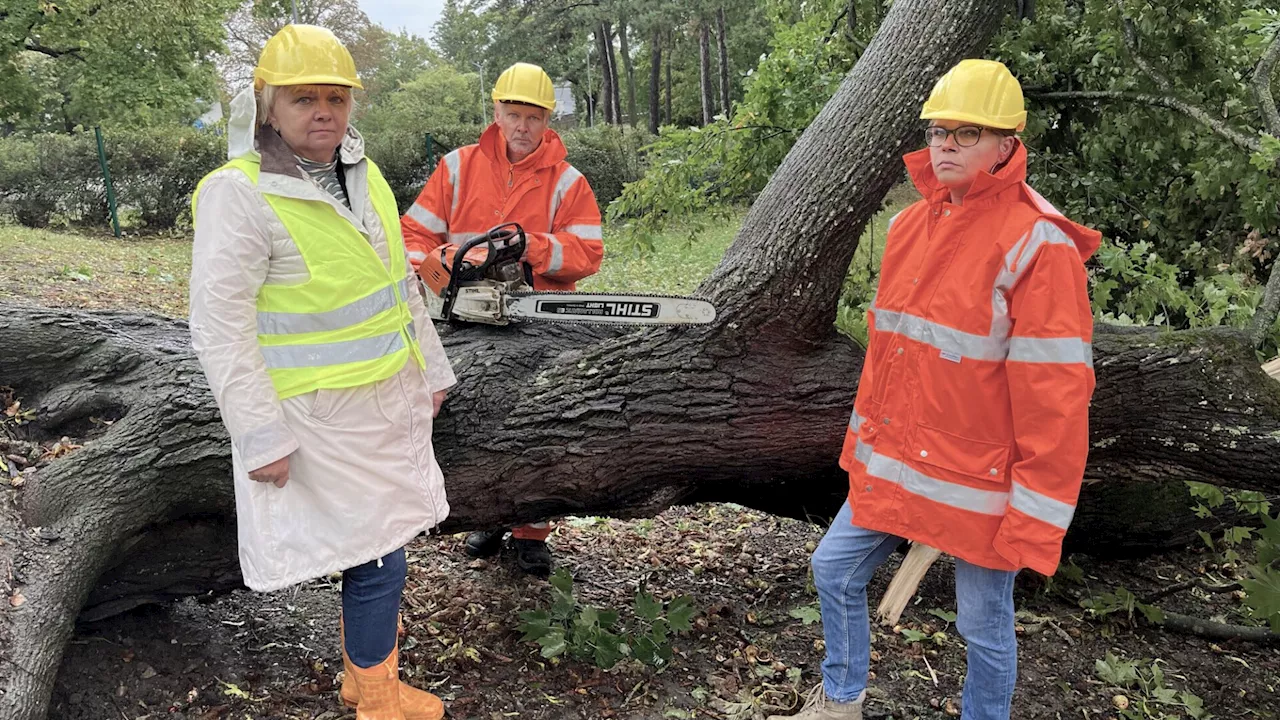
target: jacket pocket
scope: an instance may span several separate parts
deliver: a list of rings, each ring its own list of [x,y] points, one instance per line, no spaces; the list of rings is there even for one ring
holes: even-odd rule
[[[328,388],[322,388],[313,392],[310,401],[310,408],[307,414],[308,419],[320,423],[328,424],[336,412],[337,396],[342,391]]]
[[[967,438],[923,424],[916,425],[910,460],[964,475],[1002,484],[1006,481],[1011,450],[1008,444]]]

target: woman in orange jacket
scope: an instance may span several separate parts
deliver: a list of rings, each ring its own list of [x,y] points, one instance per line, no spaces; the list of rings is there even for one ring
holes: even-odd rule
[[[1004,64],[965,59],[938,81],[923,109],[925,148],[904,158],[922,198],[891,221],[877,294],[868,317],[868,350],[841,459],[851,481],[848,499],[812,557],[827,642],[822,681],[798,717],[807,720],[861,719],[871,642],[865,588],[876,568],[907,538],[956,556],[957,628],[966,641],[968,665],[962,700],[962,720],[1007,720],[1017,674],[1012,590],[1016,572],[1025,567],[1050,576],[1055,571],[1082,480],[1087,455],[1089,402],[1094,388],[1091,348],[1092,319],[1084,262],[1098,247],[1100,234],[1069,221],[1026,184],[1026,150],[1017,137],[1026,121],[1021,88]]]

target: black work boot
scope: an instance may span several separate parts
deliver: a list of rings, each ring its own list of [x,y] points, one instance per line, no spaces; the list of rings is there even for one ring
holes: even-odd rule
[[[507,531],[506,529],[494,529],[496,530],[476,531],[471,533],[466,537],[465,551],[468,556],[475,558],[482,558],[494,556],[501,550],[503,537]]]
[[[512,538],[512,545],[517,553],[517,563],[521,570],[527,573],[541,577],[546,577],[551,573],[552,559],[548,546],[544,541]]]

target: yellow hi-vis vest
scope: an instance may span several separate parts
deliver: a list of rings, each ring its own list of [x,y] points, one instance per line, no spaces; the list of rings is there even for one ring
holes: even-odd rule
[[[407,264],[398,210],[393,194],[374,162],[367,160],[369,196],[387,237],[390,268],[386,267],[368,240],[328,203],[262,193],[302,255],[311,278],[300,284],[261,286],[257,298],[258,343],[277,394],[283,399],[324,388],[343,388],[369,384],[395,375],[411,357],[422,368],[426,363],[419,348],[408,303]],[[259,161],[242,156],[218,169],[234,168],[246,174],[255,185],[259,184]],[[193,218],[196,200],[207,175],[193,194]]]

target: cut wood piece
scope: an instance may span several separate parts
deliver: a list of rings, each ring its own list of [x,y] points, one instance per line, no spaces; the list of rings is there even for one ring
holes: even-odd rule
[[[922,580],[931,566],[941,557],[941,551],[919,542],[912,542],[910,550],[892,579],[878,608],[877,614],[883,624],[890,626],[896,625],[907,604],[915,594]]]
[[[1280,381],[1280,356],[1279,356],[1263,364],[1262,369],[1271,377]]]

